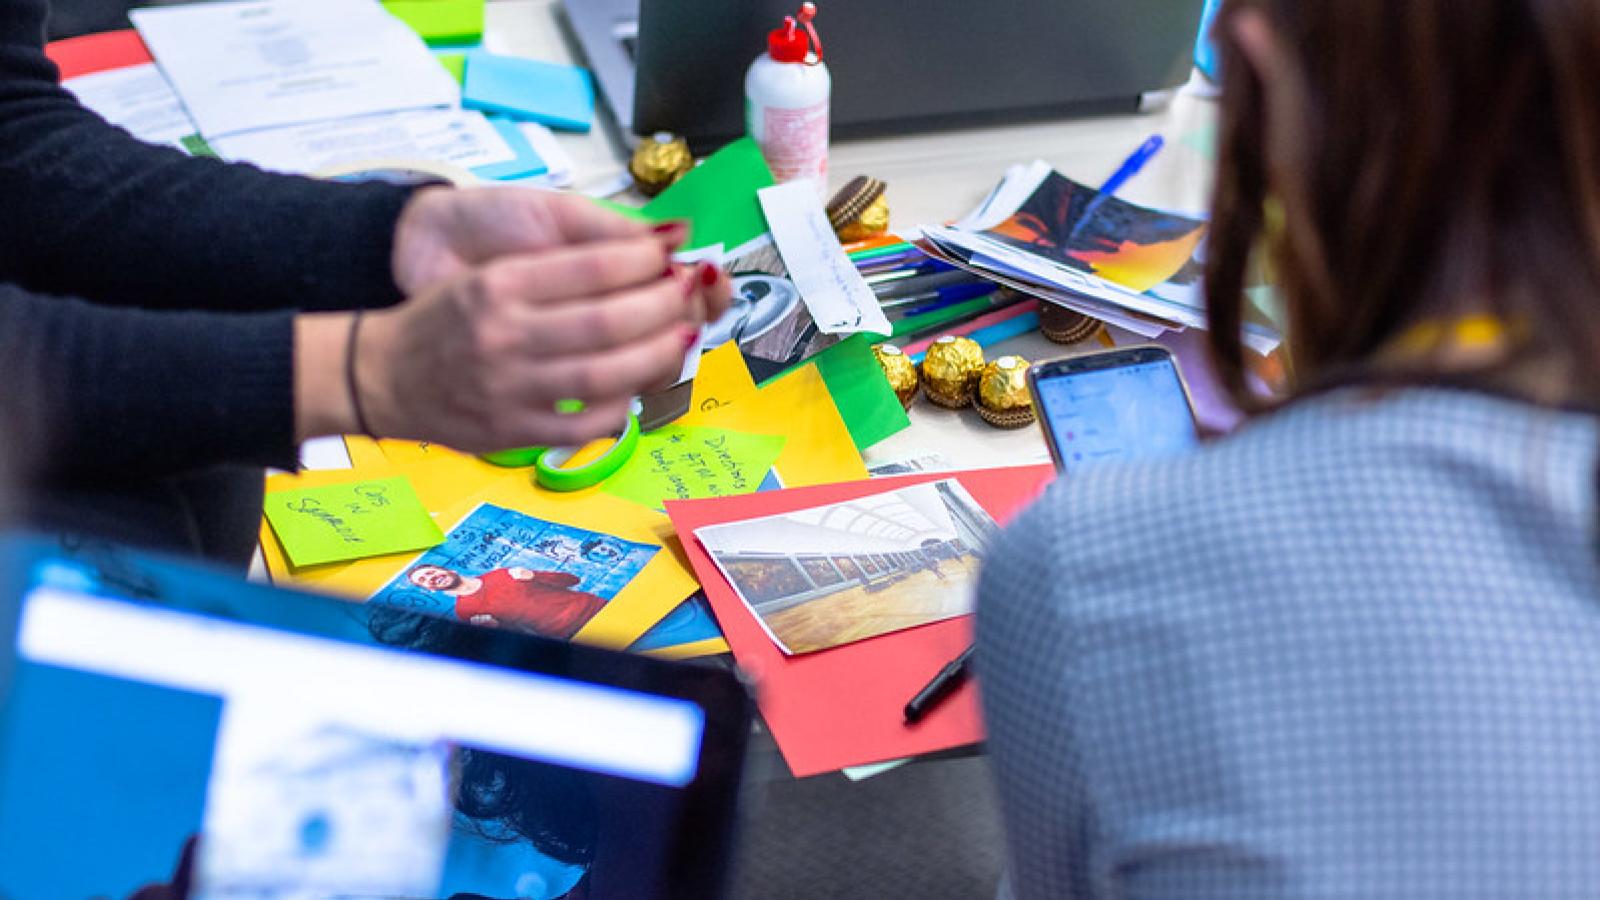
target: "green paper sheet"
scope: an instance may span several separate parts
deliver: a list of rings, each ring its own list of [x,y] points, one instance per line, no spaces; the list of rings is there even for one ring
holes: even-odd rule
[[[465,53],[438,53],[435,58],[451,75],[459,85],[464,82],[467,57]]]
[[[445,537],[417,496],[410,482],[404,476],[269,493],[265,496],[265,515],[291,564],[297,568],[426,549],[442,543]]]
[[[782,452],[787,439],[782,436],[759,435],[706,427],[669,425],[641,437],[637,451],[617,474],[604,481],[605,492],[659,510],[665,501],[721,497],[754,493]]]
[[[905,410],[889,383],[871,350],[873,342],[868,335],[856,334],[815,356],[815,363],[845,423],[858,450],[863,450],[908,427],[910,422]]]
[[[775,181],[756,143],[748,137],[732,142],[711,156],[643,208],[644,213],[653,221],[680,219],[691,221],[693,234],[684,249],[696,249],[720,243],[729,251],[766,233],[768,229],[756,192],[773,185]]]
[[[605,198],[590,198],[599,205],[607,209],[630,218],[641,221],[656,221],[648,216],[642,209],[624,204]]]
[[[446,46],[478,43],[483,37],[485,0],[383,0],[383,6],[393,15],[415,30],[428,46]]]

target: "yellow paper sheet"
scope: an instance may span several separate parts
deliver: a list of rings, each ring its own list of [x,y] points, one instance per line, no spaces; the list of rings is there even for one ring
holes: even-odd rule
[[[438,520],[447,532],[484,502],[507,508],[541,519],[612,535],[621,539],[664,547],[645,567],[575,635],[574,641],[621,649],[632,643],[700,587],[681,552],[667,542],[674,532],[665,516],[594,490],[561,495],[537,489],[524,476],[501,479],[482,492],[442,512]],[[310,587],[344,596],[363,599],[378,591],[417,557],[414,553],[400,558],[390,557],[361,561],[316,572]]]
[[[692,415],[697,412],[707,412],[733,403],[758,391],[736,343],[729,342],[703,355],[693,386],[690,410]]]
[[[694,642],[644,651],[641,655],[670,660],[681,660],[721,654],[730,652],[729,646],[724,638],[713,638]]]
[[[678,421],[684,425],[705,426],[757,434],[781,435],[788,439],[775,465],[784,487],[797,487],[865,479],[869,474],[815,366],[807,366],[740,399],[702,412],[698,407]]]
[[[386,464],[388,459],[381,448],[379,442],[371,438],[355,435],[346,435],[344,441],[353,468],[362,469],[370,466]]]

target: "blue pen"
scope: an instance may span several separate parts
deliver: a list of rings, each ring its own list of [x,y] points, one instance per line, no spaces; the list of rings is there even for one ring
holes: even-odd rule
[[[919,274],[893,281],[869,282],[872,291],[880,302],[928,293],[936,290],[963,284],[987,283],[984,279],[959,269],[951,268],[950,270],[927,274]]]
[[[1068,236],[1068,241],[1075,239],[1097,212],[1102,204],[1124,186],[1156,156],[1164,146],[1164,138],[1160,135],[1154,135],[1137,148],[1099,189],[1099,193],[1088,205]]]

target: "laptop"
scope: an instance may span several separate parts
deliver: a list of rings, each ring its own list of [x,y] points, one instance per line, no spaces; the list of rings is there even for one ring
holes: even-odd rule
[[[98,896],[125,899],[153,884],[166,884],[162,897],[715,898],[723,895],[752,708],[745,686],[727,669],[665,662],[269,588],[100,544],[62,544],[12,536],[0,541],[0,891],[5,900]]]
[[[907,4],[890,0],[819,0],[818,28],[833,81],[831,116],[834,136],[846,138],[1079,115],[1135,111],[1143,93],[1179,85],[1189,74],[1203,0],[943,0]],[[743,134],[743,84],[746,68],[766,46],[766,34],[799,8],[799,0],[562,0],[569,23],[623,131],[639,135],[667,131],[687,136],[696,152],[704,152]]]

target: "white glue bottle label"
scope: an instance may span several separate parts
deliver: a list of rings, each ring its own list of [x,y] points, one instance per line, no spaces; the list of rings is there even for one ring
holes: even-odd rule
[[[822,45],[811,20],[816,16],[816,5],[806,2],[797,16],[785,18],[784,25],[768,34],[768,52],[756,59],[749,69],[745,80],[747,129],[760,148],[778,183],[805,179],[813,181],[819,194],[826,190],[831,77],[822,59]]]

